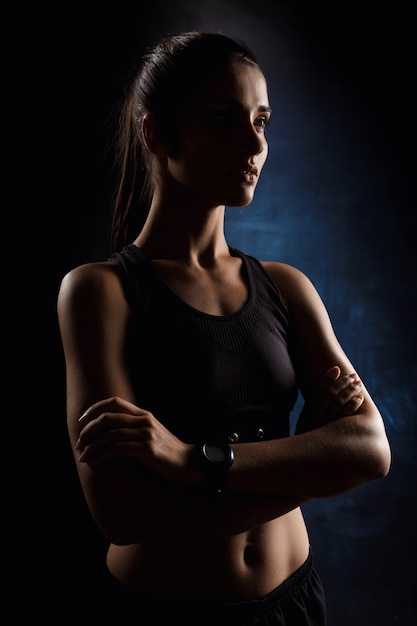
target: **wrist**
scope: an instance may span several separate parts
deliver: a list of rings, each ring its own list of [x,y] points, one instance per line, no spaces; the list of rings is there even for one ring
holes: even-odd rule
[[[207,441],[202,444],[199,449],[199,456],[201,471],[205,478],[205,483],[209,490],[219,493],[223,491],[225,480],[228,472],[234,461],[234,451],[227,443],[211,441]]]
[[[192,487],[202,485],[205,480],[205,476],[201,467],[200,456],[200,445],[191,444],[187,444],[185,460],[184,466],[181,478],[181,482],[186,486]]]

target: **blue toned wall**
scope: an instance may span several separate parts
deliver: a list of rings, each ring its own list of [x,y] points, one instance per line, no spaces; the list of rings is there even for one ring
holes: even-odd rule
[[[34,577],[39,588],[34,604],[34,617],[44,622],[56,615],[50,593],[52,588],[61,608],[68,603],[68,624],[77,624],[77,608],[69,597],[77,595],[81,607],[87,578],[92,575],[104,549],[85,510],[66,436],[62,356],[56,326],[55,299],[61,275],[75,264],[106,256],[111,184],[104,137],[105,123],[134,55],[163,34],[191,28],[219,30],[245,39],[257,52],[269,83],[273,120],[268,130],[270,153],[253,204],[243,209],[227,209],[226,228],[230,243],[262,259],[280,260],[299,267],[310,277],[327,305],[336,333],[381,410],[393,451],[393,467],[388,477],[339,497],[312,502],[304,507],[316,564],[326,588],[330,626],[412,626],[417,616],[415,595],[416,525],[416,398],[417,349],[415,316],[416,278],[415,128],[416,86],[413,76],[415,53],[411,16],[391,8],[390,14],[349,4],[349,11],[317,5],[295,9],[270,0],[262,2],[208,0],[203,3],[155,0],[145,14],[124,1],[99,13],[76,3],[60,14],[45,2],[29,16],[30,77],[37,95],[30,103],[30,206],[22,210],[29,245],[40,268],[40,278],[27,286],[35,322],[27,396],[42,417],[42,430],[36,419],[30,422],[31,501]],[[23,101],[21,115],[28,119],[28,104]],[[74,580],[80,581],[80,589],[74,591]]]
[[[409,160],[415,163],[409,115],[412,102],[416,102],[398,30],[377,32],[363,25],[328,22],[327,40],[315,46],[315,37],[306,37],[294,51],[272,36],[276,26],[265,21],[263,34],[258,31],[262,65],[269,78],[273,120],[268,131],[270,154],[254,203],[245,209],[228,209],[227,224],[230,242],[260,258],[281,260],[302,269],[315,284],[327,305],[336,333],[381,410],[392,447],[393,465],[389,478],[335,498],[316,501],[304,507],[315,558],[326,589],[330,624],[340,626],[387,626],[391,624],[412,625],[417,617],[415,594],[415,562],[416,484],[417,348],[414,305],[417,293],[416,240],[416,204]],[[337,36],[344,37],[350,47],[331,46]],[[287,62],[283,71],[278,70],[282,57]]]

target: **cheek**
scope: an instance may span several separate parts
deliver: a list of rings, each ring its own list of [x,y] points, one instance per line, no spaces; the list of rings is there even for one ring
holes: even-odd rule
[[[172,160],[168,163],[168,169],[171,177],[181,185],[191,191],[195,191],[200,189],[202,183],[207,180],[208,174],[213,168],[209,161],[207,159],[205,154],[200,153],[196,153],[192,157],[183,155],[180,158]]]
[[[262,169],[267,159],[269,151],[269,146],[267,141],[265,140],[262,152],[261,153],[259,160],[259,168]]]
[[[179,157],[175,161],[174,167],[178,175],[196,180],[202,178],[206,178],[208,172],[216,171],[218,164],[221,159],[221,154],[218,149],[214,150],[212,146],[209,142],[205,142],[200,140],[189,145],[184,145]]]

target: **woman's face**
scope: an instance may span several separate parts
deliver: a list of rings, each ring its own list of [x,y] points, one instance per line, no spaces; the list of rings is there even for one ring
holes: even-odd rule
[[[265,78],[257,68],[241,63],[233,63],[222,73],[210,81],[204,89],[185,104],[179,150],[172,156],[168,158],[168,171],[178,184],[190,192],[202,203],[209,206],[225,205],[232,206],[245,206],[252,201],[255,189],[268,152],[265,130],[271,114]]]

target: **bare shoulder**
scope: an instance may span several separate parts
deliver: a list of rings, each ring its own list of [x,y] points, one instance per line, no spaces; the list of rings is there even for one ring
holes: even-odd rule
[[[118,266],[114,263],[108,261],[81,265],[71,270],[63,277],[57,299],[57,309],[58,321],[64,348],[68,362],[84,363],[85,368],[94,355],[102,354],[101,364],[104,368],[105,361],[110,368],[109,359],[115,359],[114,355],[120,353],[120,347],[123,343],[131,312],[125,296],[123,286],[118,273]]]
[[[111,288],[120,283],[117,267],[115,263],[106,261],[107,262],[96,262],[80,265],[70,270],[63,276],[60,287],[59,292],[60,297],[65,296],[75,296],[84,294],[92,289],[96,292]]]
[[[59,290],[57,303],[59,315],[64,311],[76,313],[81,310],[84,310],[91,305],[96,309],[101,306],[107,309],[121,303],[125,300],[121,281],[119,276],[117,264],[108,261],[83,264],[72,269],[63,276]]]
[[[261,264],[275,283],[288,304],[295,304],[298,302],[319,298],[318,294],[313,284],[306,274],[297,268],[286,263],[270,261],[262,261]]]
[[[261,261],[261,263],[264,268],[273,278],[277,278],[285,280],[296,281],[301,279],[306,278],[306,275],[300,270],[295,267],[288,264],[282,262],[272,261]]]

